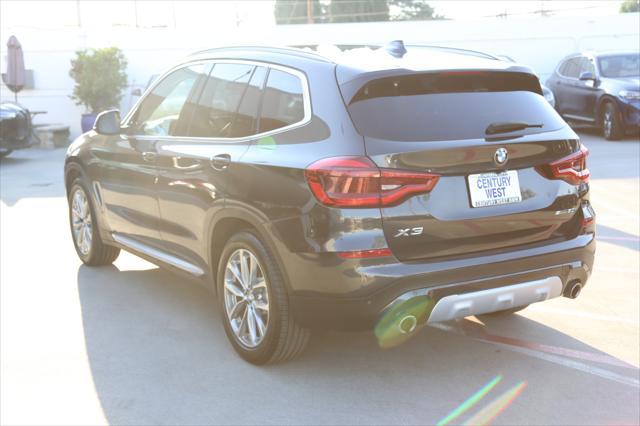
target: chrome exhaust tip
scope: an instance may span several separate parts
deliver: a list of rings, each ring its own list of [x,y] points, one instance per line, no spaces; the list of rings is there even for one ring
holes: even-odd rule
[[[568,284],[563,293],[564,296],[569,298],[574,299],[578,297],[582,289],[582,283],[579,281],[575,281]]]
[[[398,323],[398,329],[401,334],[407,334],[411,333],[416,329],[417,325],[417,318],[413,315],[407,315],[401,319]]]

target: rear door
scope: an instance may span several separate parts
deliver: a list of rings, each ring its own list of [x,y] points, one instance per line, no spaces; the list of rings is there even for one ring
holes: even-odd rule
[[[572,113],[573,95],[572,96],[574,82],[579,77],[579,57],[568,58],[558,69],[556,77],[554,80],[552,89],[556,98],[556,108],[561,114]]]
[[[400,202],[381,206],[385,236],[390,248],[399,260],[412,260],[493,250],[567,237],[575,230],[578,196],[563,182],[544,178],[535,168],[580,150],[577,137],[539,93],[539,84],[533,75],[522,73],[472,71],[468,72],[411,74],[368,81],[346,101],[352,119],[365,140],[366,153],[381,169],[400,169],[434,173],[441,177],[429,193],[413,196]],[[534,127],[508,131],[504,123],[526,123]],[[492,134],[488,130],[491,125],[502,130]]]
[[[574,90],[576,102],[575,108],[576,110],[576,115],[582,117],[586,120],[595,120],[596,103],[598,96],[599,90],[595,81],[593,80],[579,80],[579,78],[575,84]],[[595,78],[596,74],[595,64],[592,59],[582,56],[580,62],[580,66],[579,75],[585,72],[590,72]]]

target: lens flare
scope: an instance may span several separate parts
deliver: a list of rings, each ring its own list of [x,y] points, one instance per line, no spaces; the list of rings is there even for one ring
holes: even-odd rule
[[[438,422],[436,426],[444,426],[448,424],[466,412],[479,402],[486,394],[490,391],[502,380],[502,376],[498,375],[470,397],[445,417]]]
[[[523,381],[505,392],[465,422],[464,425],[489,425],[520,395],[526,385],[527,381]]]
[[[425,323],[435,304],[434,300],[427,296],[416,296],[394,307],[380,318],[374,328],[374,333],[381,348],[388,348],[396,346],[404,342],[413,336]]]

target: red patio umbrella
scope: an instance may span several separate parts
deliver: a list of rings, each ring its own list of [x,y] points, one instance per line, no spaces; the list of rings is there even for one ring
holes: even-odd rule
[[[3,81],[12,92],[14,92],[15,100],[17,103],[17,93],[22,90],[25,84],[25,73],[24,58],[21,44],[16,37],[12,35],[7,42],[7,69]]]

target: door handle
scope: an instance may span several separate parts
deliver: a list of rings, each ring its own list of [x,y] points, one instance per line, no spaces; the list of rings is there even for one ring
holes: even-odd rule
[[[144,161],[147,162],[155,162],[157,157],[155,152],[143,152],[142,155]]]
[[[221,154],[215,156],[211,158],[210,162],[211,166],[214,170],[222,171],[228,168],[229,165],[231,161],[231,158],[229,154]]]

